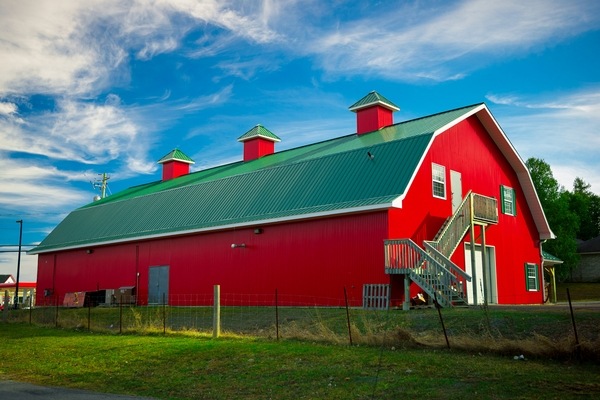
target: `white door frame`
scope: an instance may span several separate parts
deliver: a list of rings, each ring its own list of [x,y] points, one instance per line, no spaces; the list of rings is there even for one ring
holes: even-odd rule
[[[483,261],[481,244],[475,244],[475,279],[471,282],[467,282],[467,302],[471,305],[476,305],[472,298],[476,289],[477,295],[477,305],[484,304],[483,277]],[[487,304],[497,304],[498,301],[495,248],[494,246],[486,246],[486,253],[488,260],[488,269],[486,274],[487,284]],[[465,272],[473,277],[473,272],[471,264],[471,247],[470,243],[465,243]]]

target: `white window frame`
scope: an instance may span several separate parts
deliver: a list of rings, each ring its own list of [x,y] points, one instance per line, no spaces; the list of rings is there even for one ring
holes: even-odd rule
[[[526,286],[526,290],[531,292],[540,290],[539,277],[539,269],[537,264],[533,263],[525,263],[525,272]]]
[[[502,213],[507,215],[516,216],[516,191],[512,188],[507,186],[501,185],[501,189]]]
[[[432,162],[432,194],[434,198],[446,199],[446,167]],[[436,194],[436,188],[438,192],[442,191],[444,195]]]

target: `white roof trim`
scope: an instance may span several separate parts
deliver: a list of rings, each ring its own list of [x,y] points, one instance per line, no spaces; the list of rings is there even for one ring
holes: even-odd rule
[[[261,138],[266,139],[270,141],[277,142],[281,142],[281,140],[268,136],[267,136],[260,134],[256,134],[256,135],[249,137],[245,138],[241,138],[236,141],[240,142],[244,142],[252,139]]]
[[[359,110],[371,107],[377,105],[379,105],[392,111],[398,111],[401,109],[398,107],[393,105],[386,102],[379,100],[377,100],[372,102],[349,108],[349,111],[355,112]]]
[[[27,251],[28,255],[42,254],[70,250],[94,247],[103,246],[120,243],[127,243],[167,237],[173,237],[206,232],[225,230],[278,223],[282,222],[295,221],[347,214],[384,210],[394,207],[395,198],[391,203],[384,203],[366,206],[356,207],[352,207],[343,209],[284,217],[252,221],[235,224],[230,224],[204,228],[185,230],[173,232],[167,232],[153,235],[139,236],[128,238],[89,243],[37,251]]]

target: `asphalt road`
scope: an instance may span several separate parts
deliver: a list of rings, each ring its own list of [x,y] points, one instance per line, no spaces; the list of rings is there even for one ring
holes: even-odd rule
[[[158,400],[154,398],[107,394],[83,390],[41,386],[31,384],[6,380],[0,380],[0,399],[31,400],[38,400],[42,399],[47,400]]]

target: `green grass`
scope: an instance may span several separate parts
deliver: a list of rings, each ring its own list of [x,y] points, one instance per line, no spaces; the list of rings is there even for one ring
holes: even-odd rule
[[[600,311],[577,306],[577,302],[600,300],[600,284],[558,284],[558,301],[566,301],[566,286],[570,291],[574,306],[580,346],[575,346],[572,322],[567,306],[497,307],[441,310],[452,350],[447,349],[437,312],[433,309],[380,311],[350,310],[351,332],[354,345],[350,347],[345,308],[284,307],[279,309],[279,334],[282,340],[276,341],[275,313],[272,307],[222,307],[223,338],[212,340],[212,309],[208,307],[141,307],[74,309],[42,308],[12,311],[8,315],[9,324],[0,322],[0,378],[116,393],[151,396],[163,399],[316,399],[463,398],[467,395],[479,398],[595,398],[600,396],[600,384],[596,382],[600,372]],[[513,356],[524,354],[527,361],[514,361]]]
[[[600,365],[591,363],[583,364],[537,360],[515,361],[511,355],[497,356],[478,352],[382,346],[352,346],[284,340],[277,341],[247,337],[225,337],[214,340],[205,335],[146,335],[142,336],[103,334],[33,326],[19,323],[9,324],[1,323],[0,378],[116,393],[159,397],[163,399],[326,399],[462,398],[466,396],[480,398],[591,398],[600,396]]]

